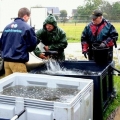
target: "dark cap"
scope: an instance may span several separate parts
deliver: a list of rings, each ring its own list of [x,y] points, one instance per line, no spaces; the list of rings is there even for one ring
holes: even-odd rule
[[[92,13],[91,17],[92,19],[96,19],[98,17],[103,15],[101,14],[103,14],[101,10],[94,10]]]

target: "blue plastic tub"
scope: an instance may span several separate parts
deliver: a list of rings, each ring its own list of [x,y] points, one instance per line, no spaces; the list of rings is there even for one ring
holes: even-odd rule
[[[94,120],[103,120],[103,114],[108,106],[108,105],[112,100],[114,97],[112,96],[115,96],[113,78],[113,70],[111,66],[115,67],[114,66],[114,62],[113,61],[107,64],[101,65],[99,65],[92,61],[65,61],[60,63],[61,67],[72,70],[72,69],[83,70],[97,72],[100,74],[93,75],[91,74],[92,75],[87,74],[83,75],[57,75],[55,76],[60,76],[73,77],[82,78],[93,79],[94,87],[94,97],[93,114]],[[29,72],[32,73],[37,74],[41,74],[41,71],[46,69],[46,67],[47,66],[43,65],[39,67],[38,67],[31,71]]]

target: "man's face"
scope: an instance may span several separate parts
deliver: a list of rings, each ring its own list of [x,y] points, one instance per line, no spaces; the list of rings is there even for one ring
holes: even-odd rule
[[[26,14],[23,18],[25,22],[29,22],[28,21],[30,18],[31,17],[27,15]]]
[[[52,31],[54,28],[54,26],[50,24],[46,24],[46,27],[47,31]]]
[[[97,25],[101,23],[102,19],[102,16],[98,17],[96,19],[92,19],[93,24]]]

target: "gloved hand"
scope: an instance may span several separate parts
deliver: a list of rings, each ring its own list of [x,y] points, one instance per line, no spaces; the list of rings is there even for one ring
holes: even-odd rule
[[[45,54],[46,53],[42,53],[38,56],[42,59],[48,59],[50,57],[46,57]]]
[[[106,44],[105,43],[101,43],[99,47],[101,48],[105,48],[106,46]]]
[[[82,42],[82,54],[84,54],[84,56],[87,60],[88,50],[89,44],[85,42]]]
[[[89,52],[85,51],[83,53],[85,58],[87,59],[88,53]]]

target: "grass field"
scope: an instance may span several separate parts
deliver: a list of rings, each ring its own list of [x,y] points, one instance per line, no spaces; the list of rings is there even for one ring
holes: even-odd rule
[[[84,27],[88,24],[86,23],[75,23],[77,24],[73,23],[58,23],[58,26],[63,29],[66,33],[68,41],[69,42],[80,42],[80,38],[81,34],[84,29]],[[113,23],[113,24],[116,29],[119,34],[120,32],[120,23]],[[120,44],[120,37],[119,37],[117,42],[119,42]]]

